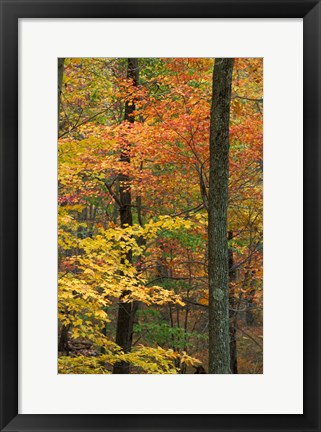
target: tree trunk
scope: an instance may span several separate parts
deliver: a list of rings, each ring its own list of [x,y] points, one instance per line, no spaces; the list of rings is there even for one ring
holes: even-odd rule
[[[232,374],[238,374],[237,359],[237,344],[236,340],[237,326],[237,321],[238,313],[237,311],[238,305],[235,298],[235,294],[234,290],[233,283],[236,279],[236,272],[234,268],[234,257],[232,248],[229,248],[228,251],[229,279],[229,324],[230,346],[230,368]],[[230,241],[233,237],[233,232],[229,231],[228,238]]]
[[[60,125],[60,118],[61,100],[62,88],[64,68],[64,58],[58,58],[58,104],[57,121],[58,133],[59,135]],[[67,355],[69,355],[68,334],[69,327],[67,327],[63,324],[62,324],[60,332],[58,347],[58,351],[62,352],[65,351],[67,352]]]
[[[134,319],[138,304],[135,302],[128,303],[122,302],[120,297],[118,313],[116,335],[116,343],[122,348],[125,353],[131,351],[133,331]],[[121,226],[132,225],[132,212],[131,201],[130,180],[127,175],[121,174],[119,177],[119,189],[120,205],[119,209]],[[134,86],[138,86],[139,79],[138,60],[137,58],[128,58],[127,78],[132,80]],[[125,104],[125,113],[124,120],[130,123],[134,123],[135,119],[133,114],[135,110],[135,100],[127,100]],[[129,364],[125,362],[120,362],[115,364],[113,370],[113,374],[129,374]],[[124,163],[130,163],[130,153],[128,149],[126,149],[121,152],[120,161]],[[132,254],[129,250],[126,255],[126,259],[132,264]],[[129,291],[124,291],[121,297],[129,294]]]
[[[63,324],[61,327],[60,335],[59,339],[58,348],[58,352],[65,353],[66,353],[68,357],[69,353],[69,346],[68,337],[69,327],[71,326],[67,326]]]
[[[210,129],[210,168],[208,214],[208,240],[209,258],[208,263],[209,285],[209,373],[216,374],[230,374],[229,318],[229,284],[227,228],[228,185],[229,169],[229,123],[233,59],[217,58],[215,62],[213,77],[213,84]]]
[[[59,129],[59,123],[60,117],[61,103],[62,85],[63,81],[64,65],[64,58],[58,58],[58,131]]]

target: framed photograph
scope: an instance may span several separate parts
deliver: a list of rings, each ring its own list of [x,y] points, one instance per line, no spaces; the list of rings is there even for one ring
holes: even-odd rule
[[[320,202],[320,1],[142,1],[1,1],[1,337],[1,431],[133,430],[151,431],[210,430],[320,431]]]

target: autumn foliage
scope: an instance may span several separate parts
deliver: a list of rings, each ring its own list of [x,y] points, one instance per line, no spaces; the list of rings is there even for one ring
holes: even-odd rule
[[[65,58],[61,91],[58,139],[58,245],[59,373],[111,374],[114,366],[122,362],[128,365],[130,373],[193,373],[200,364],[207,370],[208,354],[208,331],[207,216],[209,169],[209,125],[214,59],[184,58],[158,59],[139,59],[139,83],[128,77],[127,59],[90,58]],[[236,345],[237,373],[262,373],[262,347],[263,171],[263,60],[258,58],[235,58],[233,75],[230,120],[230,133],[228,222],[230,326],[231,343]],[[116,344],[117,310],[125,303],[132,304],[132,330],[130,351]],[[121,190],[130,193],[132,223],[123,225],[120,218]],[[124,120],[125,107],[133,104],[132,121]]]

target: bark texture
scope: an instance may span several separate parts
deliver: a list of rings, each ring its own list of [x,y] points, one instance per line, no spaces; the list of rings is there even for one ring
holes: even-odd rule
[[[132,345],[133,328],[135,315],[138,305],[136,302],[128,303],[122,302],[120,297],[118,313],[116,335],[116,343],[126,352],[130,352]],[[130,188],[130,180],[127,175],[123,174],[119,176],[119,191],[120,205],[119,209],[121,226],[132,225],[132,200]],[[138,58],[129,58],[128,61],[127,74],[127,78],[132,80],[134,86],[138,86],[139,80]],[[135,119],[133,115],[135,108],[135,99],[126,100],[124,120],[130,123],[134,123]],[[113,374],[129,374],[129,365],[123,361],[115,364],[113,370]],[[127,163],[130,163],[130,145],[129,147],[121,152],[120,161]],[[131,264],[132,260],[132,254],[130,250],[126,255],[126,258]],[[130,291],[124,291],[123,296],[128,295]]]
[[[229,323],[230,345],[230,368],[232,374],[238,374],[237,357],[237,340],[236,342],[237,332],[238,304],[235,298],[235,294],[234,290],[233,283],[236,279],[236,271],[234,267],[234,257],[233,250],[231,247],[228,251],[229,278]],[[228,234],[228,240],[231,240],[233,237],[233,232],[230,231]]]
[[[58,58],[58,131],[59,129],[59,124],[61,105],[61,100],[62,88],[64,69],[64,58]]]
[[[60,128],[60,122],[61,100],[62,88],[64,69],[64,58],[58,58],[58,109],[57,116],[58,134],[59,136]],[[62,352],[65,351],[69,356],[68,334],[69,327],[68,327],[63,324],[62,324],[59,337],[58,350],[58,351]]]
[[[229,280],[228,257],[227,224],[228,188],[229,166],[229,126],[231,91],[232,74],[234,59],[216,58],[214,68],[212,102],[210,124],[210,168],[208,214],[208,240],[209,258],[208,263],[209,285],[209,373],[216,374],[231,374],[230,365],[229,316]]]

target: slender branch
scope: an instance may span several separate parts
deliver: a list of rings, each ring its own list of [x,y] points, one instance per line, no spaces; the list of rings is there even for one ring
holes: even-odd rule
[[[86,119],[82,122],[78,124],[75,125],[67,131],[66,131],[61,134],[60,134],[58,138],[61,138],[68,134],[72,132],[79,127],[83,125],[97,117],[103,114],[109,110],[111,108],[109,107],[105,109]]]
[[[263,351],[263,345],[262,345],[247,332],[243,329],[241,327],[237,326],[238,331],[239,330],[250,339]]]
[[[232,99],[238,98],[239,99],[251,101],[261,103],[263,103],[263,98],[258,99],[254,98],[250,98],[242,96],[237,95],[233,95]]]

